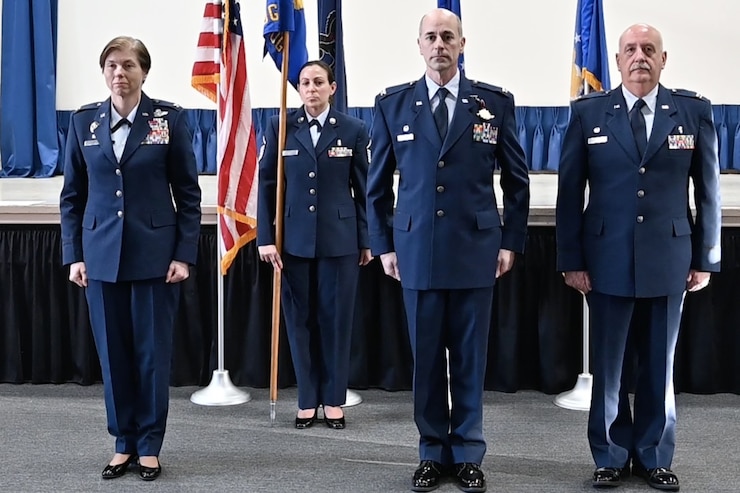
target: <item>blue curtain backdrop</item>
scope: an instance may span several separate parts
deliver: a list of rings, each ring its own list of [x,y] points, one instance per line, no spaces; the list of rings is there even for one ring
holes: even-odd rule
[[[47,177],[61,172],[60,143],[57,125],[56,100],[56,56],[57,0],[5,0],[2,4],[2,51],[0,113],[0,153],[2,160],[1,177]]]

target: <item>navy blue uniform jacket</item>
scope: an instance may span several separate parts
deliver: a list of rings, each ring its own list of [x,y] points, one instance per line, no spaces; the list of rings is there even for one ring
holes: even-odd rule
[[[524,155],[517,138],[513,95],[500,88],[461,77],[455,110],[444,141],[440,137],[433,118],[425,79],[387,89],[376,98],[372,138],[372,159],[368,180],[368,221],[371,247],[373,255],[396,251],[402,287],[416,290],[439,289],[465,289],[494,286],[499,248],[522,252],[525,246],[529,199],[528,173]],[[493,175],[497,162],[500,167],[503,193],[503,222],[499,214],[493,187]],[[394,211],[393,174],[397,169],[399,173],[397,204]]]
[[[682,293],[690,269],[709,272],[719,270],[721,217],[716,135],[710,102],[694,93],[682,90],[670,90],[659,85],[653,126],[644,157],[640,159],[631,128],[621,87],[609,92],[592,94],[571,103],[571,118],[563,143],[560,166],[557,208],[557,267],[559,271],[588,271],[594,291],[610,295],[628,297],[656,297]],[[689,209],[689,179],[693,180],[696,212],[695,219]],[[590,192],[585,210],[584,190],[588,184]]]
[[[184,113],[179,106],[161,100],[152,100],[143,93],[120,162],[116,160],[112,147],[110,127],[110,99],[82,107],[72,115],[65,151],[64,184],[61,197],[62,256],[64,265],[85,260],[88,278],[107,282],[151,279],[165,276],[172,260],[195,264],[200,231],[200,192],[191,138]]]
[[[284,156],[285,194],[283,251],[294,256],[306,258],[335,257],[356,254],[363,248],[368,248],[365,196],[368,165],[367,156],[368,138],[363,121],[339,112],[331,108],[314,149],[304,108],[290,111],[287,118]],[[266,143],[259,164],[258,224],[258,246],[275,244],[275,230],[274,225],[279,121],[276,115],[271,120],[265,132]]]

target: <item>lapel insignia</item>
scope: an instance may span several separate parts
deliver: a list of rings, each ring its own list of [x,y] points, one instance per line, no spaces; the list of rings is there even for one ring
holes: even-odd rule
[[[91,134],[94,134],[95,130],[98,128],[99,124],[99,122],[98,121],[94,121],[90,124],[89,129]]]
[[[301,117],[298,118],[297,122],[299,123],[303,123],[305,119],[302,115]]]
[[[142,112],[142,116],[147,117],[149,117],[149,113],[147,112]],[[155,116],[157,116],[156,114],[155,112]]]
[[[461,98],[461,102],[466,104],[470,102],[469,101],[467,98]]]
[[[661,109],[666,110],[670,109],[669,106],[670,105],[664,104],[662,106],[661,104]]]
[[[622,106],[619,104],[615,104],[613,107],[613,109],[618,109]]]
[[[422,104],[422,101],[416,101],[415,104],[417,106],[422,106],[423,102]]]
[[[330,117],[332,118],[329,118],[329,123],[332,125],[336,124],[336,119],[334,117]]]
[[[162,109],[158,108],[154,110],[154,112],[153,116],[156,117],[162,117],[168,114],[168,111],[163,111]],[[149,116],[146,114],[144,114],[144,116]]]

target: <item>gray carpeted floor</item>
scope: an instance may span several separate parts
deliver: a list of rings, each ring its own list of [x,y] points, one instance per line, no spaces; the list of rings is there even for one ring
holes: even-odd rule
[[[348,428],[339,432],[320,425],[307,430],[294,430],[295,388],[280,391],[277,424],[270,428],[268,391],[248,389],[253,399],[249,403],[231,407],[199,407],[188,400],[195,388],[173,388],[167,434],[161,457],[163,474],[155,483],[142,483],[135,471],[113,481],[100,480],[100,472],[112,455],[113,439],[107,435],[101,386],[82,387],[74,385],[42,386],[0,384],[0,490],[11,492],[106,492],[139,491],[162,492],[409,492],[410,478],[418,462],[416,429],[413,423],[410,392],[361,391],[364,403],[346,410]],[[567,492],[592,491],[589,480],[593,467],[585,436],[587,413],[560,409],[552,404],[552,397],[531,391],[513,394],[487,393],[485,397],[485,430],[489,449],[483,466],[491,492]],[[740,395],[684,395],[677,396],[679,421],[676,454],[673,466],[685,492],[740,492]],[[653,491],[639,479],[631,479],[617,491],[624,492]],[[459,491],[449,479],[437,491]]]

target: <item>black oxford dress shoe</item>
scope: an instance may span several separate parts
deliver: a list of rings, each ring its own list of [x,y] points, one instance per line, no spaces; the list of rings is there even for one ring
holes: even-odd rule
[[[144,466],[140,464],[139,467],[139,474],[141,479],[145,481],[153,481],[157,479],[160,475],[162,471],[161,463],[156,467],[150,467]]]
[[[620,485],[623,478],[629,475],[627,468],[600,467],[593,472],[592,486],[595,488],[605,488],[616,487]]]
[[[411,490],[417,492],[427,492],[435,490],[439,487],[439,481],[441,476],[442,466],[440,463],[429,460],[422,460],[413,475]]]
[[[135,463],[138,458],[135,454],[131,454],[126,461],[120,464],[114,465],[107,465],[102,472],[101,475],[103,479],[113,479],[118,478],[124,475],[131,464]]]
[[[460,490],[466,493],[471,493],[486,492],[486,483],[484,474],[479,465],[472,463],[455,464],[456,475],[458,480],[457,485]]]
[[[643,478],[649,486],[656,489],[666,491],[679,491],[679,481],[677,477],[670,469],[661,467],[648,469],[639,466],[634,468],[635,474]]]

